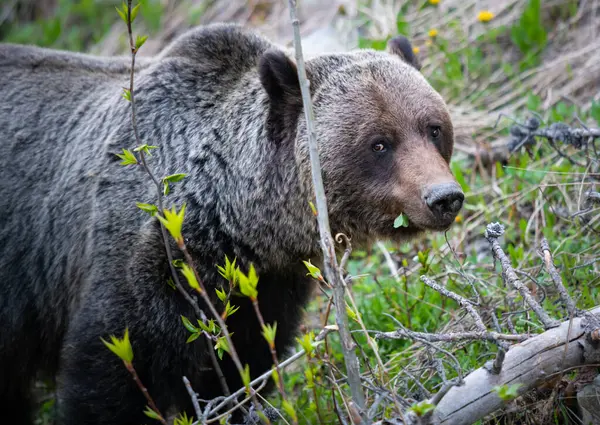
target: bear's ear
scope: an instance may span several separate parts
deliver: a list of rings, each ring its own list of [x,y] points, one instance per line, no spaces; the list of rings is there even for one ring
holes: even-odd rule
[[[258,66],[260,81],[268,95],[270,103],[269,124],[269,128],[272,138],[278,140],[290,135],[295,134],[296,126],[298,117],[302,109],[302,103],[301,92],[296,65],[292,61],[283,51],[276,49],[268,49],[261,57]]]
[[[421,65],[413,50],[413,48],[409,40],[405,36],[399,35],[390,39],[387,44],[387,48],[389,52],[396,55],[401,57],[404,61],[418,70],[421,70]]]
[[[283,51],[275,49],[269,49],[261,56],[259,64],[259,73],[261,82],[272,102],[284,102],[292,100],[295,103],[301,94],[296,65],[291,60]]]

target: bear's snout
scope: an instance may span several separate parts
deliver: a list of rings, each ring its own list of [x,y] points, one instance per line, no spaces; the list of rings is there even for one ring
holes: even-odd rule
[[[436,218],[443,225],[449,225],[455,218],[462,207],[464,199],[464,194],[461,188],[458,184],[453,182],[454,183],[442,183],[431,186],[424,195],[424,200],[427,205]]]

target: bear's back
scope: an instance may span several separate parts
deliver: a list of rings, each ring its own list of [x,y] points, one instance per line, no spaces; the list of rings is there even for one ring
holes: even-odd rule
[[[57,313],[69,302],[70,290],[67,286],[62,293],[56,293],[58,286],[78,280],[91,245],[88,239],[99,213],[112,210],[125,221],[128,230],[135,231],[140,221],[130,222],[139,212],[123,199],[133,193],[144,198],[143,190],[150,190],[142,174],[120,166],[114,154],[136,145],[131,132],[130,105],[122,98],[123,88],[129,87],[130,57],[103,58],[30,46],[0,44],[0,199],[0,281],[15,283],[4,287],[4,291],[22,297],[13,304],[14,315],[26,309],[41,291],[60,300],[47,303],[56,307]],[[181,171],[179,165],[168,161],[188,160],[183,144],[198,137],[210,138],[214,126],[222,126],[225,99],[240,86],[245,73],[256,65],[262,51],[271,46],[269,42],[235,25],[214,24],[186,32],[155,58],[137,58],[135,87],[138,98],[139,111],[138,124],[145,143],[159,145],[163,148],[153,163],[157,173]],[[202,112],[197,99],[208,105],[214,103],[213,113]],[[110,203],[98,196],[98,190],[112,198]],[[156,127],[162,131],[158,140],[154,136]]]

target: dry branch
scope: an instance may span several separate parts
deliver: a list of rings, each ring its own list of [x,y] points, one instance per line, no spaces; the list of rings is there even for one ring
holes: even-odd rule
[[[510,260],[503,250],[498,239],[504,232],[504,227],[498,223],[492,223],[487,226],[485,236],[492,246],[494,257],[500,261],[503,271],[503,276],[507,284],[519,291],[520,295],[539,318],[546,329],[558,326],[557,321],[551,318],[538,302],[534,299],[527,287],[520,280],[511,264]]]
[[[322,177],[312,104],[302,49],[300,33],[299,22],[296,11],[296,0],[289,0],[289,10],[293,28],[295,53],[308,138],[312,179],[316,200],[318,224],[324,258],[323,263],[325,271],[325,277],[332,287],[337,322],[347,373],[347,377],[353,400],[360,413],[364,416],[365,400],[361,385],[359,363],[352,337],[350,333],[344,296],[345,290],[344,283],[341,279],[329,223],[327,203]]]
[[[518,394],[523,394],[550,380],[558,374],[566,370],[598,362],[600,357],[600,351],[591,337],[592,333],[599,331],[596,327],[600,318],[600,307],[596,307],[583,317],[573,319],[571,327],[568,320],[558,326],[512,347],[506,354],[501,372],[493,375],[485,367],[479,368],[464,378],[464,384],[459,387],[453,387],[439,403],[434,414],[434,423],[455,425],[470,424],[501,408],[504,403],[492,388],[502,385],[522,384]]]
[[[549,244],[546,238],[543,238],[541,244],[541,249],[543,253],[544,262],[547,270],[550,275],[563,303],[566,307],[570,315],[577,313],[577,308],[575,302],[570,296],[562,281],[559,273],[554,264]]]
[[[400,328],[393,331],[387,332],[376,332],[374,336],[378,339],[406,339],[421,340],[429,342],[448,342],[475,341],[479,340],[484,341],[488,341],[496,343],[501,340],[506,341],[516,341],[518,342],[527,340],[528,336],[519,334],[504,334],[496,332],[486,331],[449,332],[447,333],[429,333],[412,331]]]

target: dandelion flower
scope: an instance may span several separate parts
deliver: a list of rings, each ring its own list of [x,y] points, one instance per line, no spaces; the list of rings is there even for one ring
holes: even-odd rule
[[[440,1],[441,0],[429,0],[429,3],[433,5],[438,5]]]
[[[413,47],[413,49],[412,49],[414,54],[418,54],[420,51],[419,47],[415,47],[417,46]]]
[[[480,11],[478,15],[478,20],[481,22],[485,23],[490,21],[494,18],[494,14],[491,11],[487,10],[482,10],[484,11]]]
[[[438,30],[436,29],[430,29],[428,33],[429,37],[434,38],[438,35]]]

